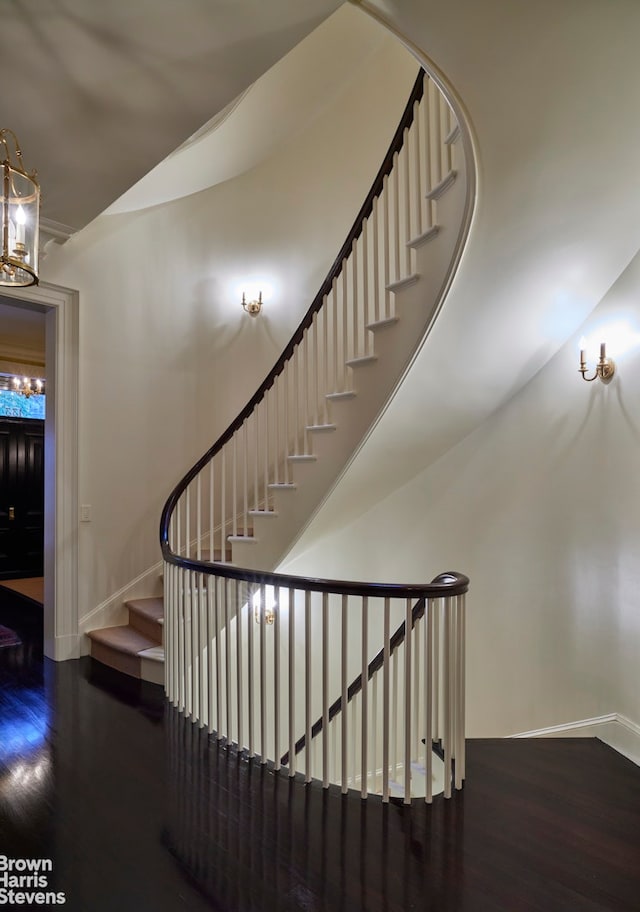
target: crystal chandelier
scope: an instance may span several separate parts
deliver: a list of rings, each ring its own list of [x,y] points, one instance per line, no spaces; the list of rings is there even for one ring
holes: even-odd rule
[[[21,378],[17,377],[13,377],[11,390],[24,396],[28,399],[33,395],[40,395],[44,394],[44,380],[37,378],[32,379],[25,377]]]

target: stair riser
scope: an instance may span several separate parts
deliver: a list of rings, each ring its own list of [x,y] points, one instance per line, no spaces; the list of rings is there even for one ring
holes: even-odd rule
[[[139,657],[134,655],[124,653],[110,647],[103,643],[92,641],[90,655],[98,661],[118,671],[135,678],[141,679],[141,661]]]
[[[129,623],[133,628],[161,645],[163,644],[163,625],[152,619],[139,614],[133,611],[129,611]]]
[[[146,681],[164,686],[165,682],[165,667],[164,662],[160,662],[148,660],[143,657],[140,661],[141,668],[140,673],[141,678]]]

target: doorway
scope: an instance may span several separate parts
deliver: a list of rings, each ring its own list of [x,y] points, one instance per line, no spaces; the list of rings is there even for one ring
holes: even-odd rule
[[[78,292],[45,283],[25,289],[2,289],[1,301],[42,311],[45,322],[45,358],[47,378],[47,410],[44,426],[44,654],[57,661],[79,657],[78,604],[78,302]]]

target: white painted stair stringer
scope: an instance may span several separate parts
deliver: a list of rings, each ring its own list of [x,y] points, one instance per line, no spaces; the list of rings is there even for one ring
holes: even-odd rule
[[[402,285],[394,293],[397,321],[373,331],[375,360],[365,359],[350,368],[351,380],[347,379],[346,387],[356,391],[355,397],[329,398],[329,421],[337,427],[330,433],[309,431],[312,460],[290,459],[290,469],[295,488],[285,489],[271,488],[275,517],[253,516],[254,542],[232,541],[232,563],[246,568],[267,571],[275,568],[307,526],[359,450],[398,386],[427,335],[441,307],[452,278],[467,230],[468,197],[469,189],[464,166],[457,162],[455,179],[448,182],[436,204],[439,229],[429,240],[415,250],[417,280]]]

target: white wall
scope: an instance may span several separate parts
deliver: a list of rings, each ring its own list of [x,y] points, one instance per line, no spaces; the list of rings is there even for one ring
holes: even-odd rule
[[[235,416],[269,370],[308,307],[349,228],[385,152],[417,72],[415,62],[390,38],[376,57],[366,60],[351,84],[301,134],[292,136],[273,158],[239,178],[181,200],[137,213],[100,218],[44,260],[42,279],[80,290],[80,503],[92,505],[92,522],[80,526],[80,619],[104,604],[109,610],[92,614],[92,627],[109,622],[110,599],[159,560],[157,529],[162,503],[179,478]],[[276,291],[260,319],[252,320],[241,311],[237,284],[254,272],[271,277]]]
[[[391,581],[426,581],[444,569],[466,572],[471,580],[468,608],[468,735],[477,736],[505,735],[618,712],[636,723],[640,718],[640,610],[640,396],[640,257],[639,253],[587,322],[535,378],[477,429],[423,472],[347,526],[316,542],[310,532],[285,567],[286,572]],[[606,339],[617,364],[617,374],[609,384],[583,382],[578,372],[578,336],[583,332],[597,343]]]
[[[640,142],[640,71],[635,39],[640,29],[640,4],[626,0],[543,0],[535,4],[500,0],[362,0],[362,9],[374,8],[446,74],[472,127],[477,157],[478,195],[469,241],[448,299],[430,338],[348,482],[339,492],[342,521],[347,521],[369,489],[384,494],[406,481],[471,431],[531,378],[586,318],[640,247],[640,196],[630,191],[637,181],[637,149]]]

